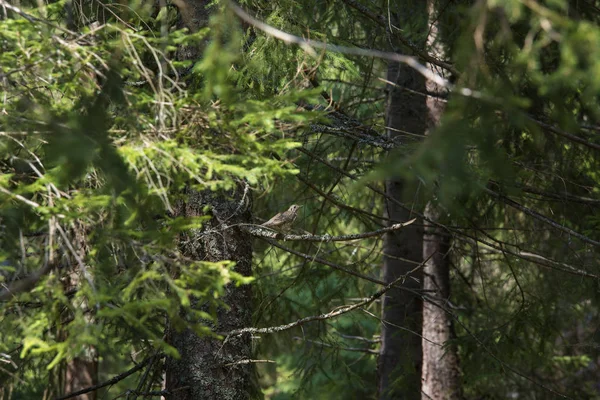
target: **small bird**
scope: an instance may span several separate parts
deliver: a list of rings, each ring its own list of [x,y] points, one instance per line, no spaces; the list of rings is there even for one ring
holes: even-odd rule
[[[299,205],[291,205],[288,210],[277,214],[269,220],[261,225],[262,226],[276,230],[286,233],[290,231],[294,222],[297,217],[298,211],[301,206]]]

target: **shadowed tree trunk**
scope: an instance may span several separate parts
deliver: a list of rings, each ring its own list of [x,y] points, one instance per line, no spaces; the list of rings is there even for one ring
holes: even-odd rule
[[[379,389],[379,399],[415,399],[420,397],[421,343],[419,335],[421,328],[421,302],[418,297],[408,292],[399,290],[391,290],[384,295],[382,302],[381,350],[378,361]],[[387,135],[397,141],[399,147],[415,139],[405,133],[424,135],[426,127],[426,107],[424,97],[412,91],[425,92],[425,79],[411,68],[404,65],[389,63],[386,79],[397,85],[389,87],[386,116]],[[402,229],[386,235],[384,241],[384,258],[382,275],[385,282],[390,282],[415,269],[422,259],[422,232],[417,222]],[[402,178],[391,178],[386,181],[386,192],[388,196],[410,206],[416,199],[416,193],[409,192]],[[390,219],[389,224],[406,221],[415,217],[411,212],[393,201],[385,199],[385,214]],[[409,7],[404,4],[396,6],[403,14],[399,16],[400,26],[415,14],[421,6],[418,2]],[[421,287],[421,275],[418,271],[407,278],[403,286],[419,291]]]
[[[253,367],[252,363],[240,363],[251,358],[250,334],[228,338],[225,342],[217,339],[198,335],[190,329],[178,331],[169,326],[167,332],[167,341],[179,351],[180,359],[168,358],[166,365],[166,388],[171,394],[169,400],[224,399],[253,399]],[[251,275],[252,246],[247,234],[238,227],[223,229],[225,221],[229,226],[244,223],[250,223],[251,202],[248,193],[244,196],[243,190],[227,194],[208,191],[198,192],[188,189],[186,203],[179,206],[178,215],[193,217],[207,215],[204,207],[209,206],[211,219],[204,223],[201,230],[184,235],[181,239],[180,246],[184,254],[192,259],[213,262],[225,260],[236,261],[235,271],[247,276]],[[252,325],[252,293],[249,285],[240,286],[228,285],[223,301],[228,305],[228,309],[221,308],[217,312],[217,325],[212,327],[214,331],[225,332]],[[197,298],[195,307],[207,311]],[[182,316],[192,323],[207,321],[190,321],[188,317]]]
[[[98,361],[97,350],[92,346],[87,346],[81,350],[80,355],[65,362],[61,370],[61,375],[62,382],[61,387],[62,391],[61,396],[94,386],[98,383]],[[83,274],[85,273],[78,264],[76,260],[72,260],[73,269],[69,273],[63,281],[65,294],[80,287],[81,283],[84,279]],[[73,232],[74,236],[73,245],[77,253],[80,260],[85,260],[89,251],[86,238],[88,234],[83,226],[76,225]],[[72,398],[79,400],[97,400],[97,391],[92,391]],[[77,302],[73,304],[73,308],[80,308],[84,310],[90,306],[86,303]],[[58,335],[66,339],[67,334],[64,330],[60,330]],[[69,312],[64,318],[68,320],[74,316]],[[84,313],[84,318],[91,318],[89,314]]]
[[[64,384],[63,394],[73,393],[74,392],[91,387],[97,384],[97,359],[92,348],[90,349],[91,353],[84,356],[76,358],[67,362],[65,368]],[[96,400],[97,396],[97,391],[93,391],[74,397],[74,399],[81,400]]]
[[[449,259],[449,237],[443,229],[431,223],[440,221],[441,211],[434,200],[427,203],[424,213],[425,217],[431,222],[424,221],[423,252],[424,265],[423,288],[429,300],[423,303],[423,334],[422,345],[423,357],[422,380],[422,400],[434,399],[438,400],[452,400],[460,398],[460,391],[458,358],[455,347],[448,345],[453,336],[452,323],[452,317],[443,309],[447,309],[450,292]],[[445,59],[444,50],[440,40],[437,21],[435,0],[428,0],[429,25],[428,48],[431,54],[438,59]],[[430,127],[433,128],[439,124],[445,108],[445,102],[433,96],[429,96],[426,102]],[[426,86],[429,94],[445,95],[445,89],[428,80]]]
[[[421,329],[421,299],[408,292],[394,289],[387,292],[382,302],[381,348],[378,363],[379,385],[379,399],[412,399],[420,397],[419,376],[420,370],[421,344],[419,333]],[[383,278],[385,282],[390,282],[414,269],[418,264],[422,255],[422,242],[420,229],[415,223],[393,233],[385,235],[384,246]],[[413,217],[409,212],[386,200],[386,216],[394,222],[406,221]],[[403,199],[404,188],[402,180],[387,180],[386,185],[386,193],[396,199]],[[420,273],[416,272],[407,278],[403,286],[416,290],[421,289]]]
[[[418,297],[398,290],[388,292],[383,301],[382,345],[379,361],[379,399],[449,399],[458,392],[458,364],[455,351],[442,347],[451,337],[451,319],[441,308],[426,302],[422,303]],[[416,291],[420,289],[433,290],[431,298],[443,306],[449,295],[448,265],[445,251],[448,247],[447,239],[426,222],[427,233],[419,229],[417,223],[405,229],[386,236],[384,247],[385,256],[383,270],[384,281],[388,282],[411,271],[424,260],[429,260],[423,269],[424,274],[417,273],[403,285]],[[401,150],[403,143],[410,143],[411,135],[426,135],[430,129],[438,124],[444,109],[444,103],[424,93],[442,93],[442,89],[422,77],[409,67],[390,64],[388,68],[388,80],[397,84],[390,91],[388,98],[387,119],[388,135],[396,140]],[[437,58],[442,60],[444,55],[437,36],[437,26],[430,21],[435,21],[433,2],[404,0],[396,4],[397,26],[404,28],[402,34]],[[400,179],[389,179],[386,183],[387,194],[405,204],[421,210],[422,204],[417,202],[417,194]],[[413,217],[409,212],[392,201],[386,201],[386,215],[395,221],[403,221]],[[429,201],[425,210],[425,217],[437,222],[439,215],[435,203]],[[417,336],[421,331],[428,341]]]
[[[168,400],[226,399],[239,400],[259,397],[254,380],[254,365],[248,362],[251,358],[251,338],[249,334],[228,338],[224,341],[205,336],[199,336],[189,328],[179,332],[170,325],[167,328],[167,341],[178,350],[181,359],[167,358],[165,389],[170,393]],[[231,192],[214,192],[207,190],[200,192],[187,188],[186,199],[178,208],[177,214],[185,217],[211,216],[209,220],[203,223],[202,229],[191,231],[181,237],[179,245],[184,255],[194,260],[213,262],[229,260],[236,262],[235,271],[245,276],[251,276],[252,258],[252,239],[238,227],[224,227],[251,222],[251,196],[248,190],[235,190]],[[250,326],[252,322],[252,293],[249,285],[237,286],[232,284],[226,287],[226,293],[221,299],[228,307],[217,309],[217,323],[210,327],[216,332],[224,332]],[[176,0],[175,5],[179,8],[181,25],[194,32],[208,24],[209,17],[208,2]],[[198,47],[181,47],[177,53],[179,60],[198,60],[202,53],[202,44]],[[193,299],[193,308],[209,312],[201,299]],[[191,320],[191,316],[181,315],[190,323],[206,324],[207,321]]]

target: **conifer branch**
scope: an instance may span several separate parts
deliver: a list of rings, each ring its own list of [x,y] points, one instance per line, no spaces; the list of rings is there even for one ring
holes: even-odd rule
[[[113,385],[145,367],[147,365],[154,361],[154,359],[159,355],[154,354],[141,362],[132,368],[102,383],[79,390],[80,391],[73,392],[57,398],[54,400],[64,400],[82,395],[86,393],[92,392],[107,386]]]
[[[440,60],[426,52],[421,50],[418,46],[399,33],[399,28],[393,34],[400,42],[420,57],[429,63],[436,65],[447,70],[458,77],[461,74],[450,64],[441,60]],[[373,12],[367,7],[355,0],[343,0],[344,3],[358,11],[372,20],[382,27],[388,29],[389,22],[385,16]]]
[[[596,150],[600,150],[600,144],[593,143],[586,140],[580,137],[564,131],[558,128],[551,125],[545,123],[536,119],[531,116],[527,118],[541,127],[543,131],[548,131],[555,134],[563,137],[569,140],[583,145],[589,148]]]
[[[556,261],[530,251],[524,250],[513,244],[509,243],[503,242],[504,245],[509,246],[516,249],[514,251],[474,236],[456,229],[443,225],[436,221],[432,221],[428,219],[421,213],[411,209],[412,213],[422,219],[455,234],[458,239],[469,240],[483,244],[501,253],[506,253],[528,262],[544,267],[571,274],[600,280],[600,276],[580,269],[568,264]],[[300,151],[323,164],[351,179],[358,180],[358,177],[339,168],[324,159],[304,148],[300,147],[295,150]],[[365,185],[376,193],[379,194],[388,200],[406,209],[410,209],[398,200],[390,196],[382,190],[370,184]]]
[[[227,337],[241,335],[247,333],[253,334],[264,333],[275,333],[285,331],[310,322],[326,320],[337,317],[369,304],[375,301],[388,291],[394,288],[402,289],[402,287],[397,285],[409,277],[411,273],[422,266],[420,265],[416,268],[405,275],[399,277],[374,294],[362,301],[348,306],[339,307],[327,313],[306,317],[298,320],[294,322],[283,325],[261,328],[254,328],[252,327],[239,329],[224,333]]]
[[[573,236],[589,244],[596,246],[600,246],[600,242],[596,241],[555,221],[550,218],[543,215],[501,194],[486,188],[485,191],[492,196],[500,200],[506,204],[546,224],[551,226],[556,229]]]
[[[320,258],[318,257],[303,253],[282,245],[276,241],[271,239],[263,238],[266,241],[272,245],[297,256],[305,259],[309,261],[318,263],[332,268],[367,281],[380,285],[385,286],[386,284],[385,282],[375,278],[360,273],[345,267]]]
[[[547,198],[565,202],[571,202],[584,204],[592,206],[600,206],[600,199],[596,199],[592,198],[579,196],[568,193],[563,192],[559,193],[553,193],[545,191],[540,190],[536,188],[529,186],[516,186],[524,192],[533,194],[541,196]]]
[[[9,286],[3,285],[5,289],[0,292],[0,301],[4,301],[8,300],[18,294],[29,290],[33,288],[41,278],[52,270],[55,266],[54,264],[48,262],[41,268],[37,271],[21,279],[13,281]]]
[[[288,44],[297,44],[310,54],[317,55],[313,48],[344,54],[371,57],[374,57],[407,65],[412,68],[427,79],[433,82],[439,86],[467,97],[482,99],[487,97],[483,93],[467,88],[458,88],[443,77],[433,72],[414,57],[395,53],[376,50],[334,45],[314,40],[299,37],[280,30],[261,21],[251,16],[233,2],[227,3],[237,15],[244,21],[267,34],[280,40]]]
[[[338,350],[350,351],[355,352],[361,352],[369,354],[373,354],[378,355],[379,351],[374,349],[339,346],[334,345],[330,344],[320,341],[302,338],[297,336],[292,338],[295,340],[307,342],[316,344],[323,347],[332,348]]]
[[[279,239],[286,241],[326,242],[333,242],[350,241],[378,236],[398,230],[415,222],[416,218],[403,223],[397,223],[387,227],[378,230],[357,234],[333,236],[327,234],[323,235],[314,235],[309,233],[301,235],[289,234],[280,234],[268,228],[256,226],[249,227],[248,230],[253,236],[262,238]]]

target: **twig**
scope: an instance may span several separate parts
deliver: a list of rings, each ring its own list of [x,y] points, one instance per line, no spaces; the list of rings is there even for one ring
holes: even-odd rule
[[[379,354],[379,351],[373,349],[365,348],[346,347],[342,346],[337,346],[319,341],[302,338],[297,336],[292,338],[295,340],[303,341],[316,344],[325,347],[342,350],[347,351],[357,352],[361,352],[371,354],[375,354],[375,355]]]
[[[177,390],[184,390],[189,388],[187,385],[186,387],[182,387],[175,390],[161,390],[149,391],[145,392],[143,391],[130,389],[118,396],[113,399],[114,400],[124,397],[129,398],[130,395],[139,396],[157,397],[159,396],[166,397],[170,395]]]
[[[399,63],[405,64],[412,68],[426,78],[439,86],[458,93],[466,97],[471,97],[481,99],[487,97],[483,93],[466,88],[458,88],[440,75],[436,74],[422,64],[418,62],[415,57],[403,55],[395,53],[352,47],[333,45],[309,39],[305,39],[280,30],[264,23],[251,16],[233,2],[228,2],[230,8],[243,20],[269,35],[281,40],[286,43],[299,45],[305,49],[309,53],[315,54],[313,47],[316,48],[345,54],[380,58]]]
[[[401,43],[408,47],[416,54],[428,62],[432,64],[436,65],[449,71],[457,77],[460,75],[456,69],[450,64],[440,60],[421,50],[413,43],[408,39],[396,32],[394,32],[394,36],[399,39]],[[351,7],[357,10],[384,28],[388,29],[388,20],[382,15],[376,14],[355,0],[342,0]]]
[[[134,367],[127,371],[115,376],[112,378],[102,383],[74,392],[68,394],[61,397],[55,398],[55,400],[64,400],[85,394],[102,388],[108,386],[113,385],[140,370],[153,361],[155,357],[157,357],[160,355],[154,354],[141,362]]]
[[[405,275],[399,277],[374,294],[363,301],[349,306],[339,307],[327,313],[314,316],[305,317],[294,322],[283,325],[263,328],[255,328],[251,327],[234,330],[224,334],[228,337],[240,335],[247,333],[253,334],[264,333],[273,333],[285,331],[310,322],[330,319],[347,313],[371,303],[393,288],[403,288],[400,286],[396,287],[396,285],[404,281],[416,268]]]
[[[263,238],[266,241],[272,245],[292,254],[303,258],[312,262],[316,262],[320,264],[325,265],[348,274],[365,280],[379,285],[385,286],[387,284],[385,282],[380,280],[360,273],[339,265],[320,258],[303,253],[297,251],[282,245],[274,240]]]
[[[582,138],[572,134],[564,131],[558,128],[538,120],[530,116],[526,117],[538,125],[544,130],[548,131],[568,139],[571,141],[581,144],[589,148],[596,150],[600,150],[600,145],[595,143],[590,142]]]
[[[600,246],[600,242],[589,238],[582,234],[564,226],[553,220],[529,208],[524,206],[501,194],[486,188],[485,192],[498,199],[510,206],[530,216],[563,232],[578,238],[585,242],[596,246]]]
[[[592,198],[579,196],[568,193],[552,193],[540,190],[530,186],[526,186],[518,185],[521,190],[527,193],[535,194],[540,196],[552,199],[563,201],[580,203],[593,206],[600,206],[600,199],[596,199]]]
[[[268,359],[260,360],[244,359],[242,360],[237,361],[230,363],[220,365],[220,367],[227,367],[231,366],[247,364],[256,363],[276,363],[276,361],[272,360],[266,360]]]
[[[37,208],[41,205],[24,197],[18,194],[15,194],[4,188],[0,186],[0,192],[4,193],[9,196],[17,199],[32,207]]]
[[[359,336],[347,335],[339,333],[336,334],[345,339],[356,340],[357,340],[372,344],[380,343],[382,339],[370,339],[363,337]]]
[[[31,23],[39,22],[52,27],[65,33],[75,36],[76,34],[69,30],[62,27],[56,25],[47,20],[38,18],[21,10],[21,9],[4,1],[5,0],[0,0],[0,7],[10,10],[21,16]]]
[[[353,131],[344,127],[335,126],[319,123],[314,123],[309,126],[312,133],[323,133],[337,136],[357,142],[361,144],[366,144],[386,150],[392,150],[398,147],[394,140],[387,139],[382,136],[361,134]],[[331,118],[332,114],[327,115],[327,117]],[[351,128],[357,128],[356,126]]]

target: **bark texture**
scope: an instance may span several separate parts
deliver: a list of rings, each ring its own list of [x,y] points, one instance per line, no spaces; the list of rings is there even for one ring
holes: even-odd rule
[[[381,348],[378,363],[379,385],[379,399],[416,399],[420,397],[421,340],[418,334],[421,330],[421,302],[419,298],[408,292],[396,289],[388,292],[383,296],[382,307]],[[423,92],[426,86],[423,77],[410,68],[391,63],[388,67],[387,79],[399,86],[389,88],[386,123],[388,127],[388,136],[395,139],[401,147],[404,137],[402,132],[409,132],[415,134],[424,134],[426,126],[426,105],[423,97],[403,89]],[[400,230],[386,235],[384,241],[384,258],[382,275],[385,282],[390,282],[414,269],[422,260],[422,231],[417,222]],[[414,199],[414,193],[407,193],[404,181],[400,177],[386,180],[386,192],[388,196],[403,203],[410,204]],[[385,214],[390,219],[389,224],[406,221],[414,217],[411,212],[393,201],[386,199],[385,206]],[[421,288],[420,272],[412,274],[403,285],[417,291]]]
[[[443,229],[436,226],[434,222],[441,222],[441,211],[435,201],[429,201],[424,212],[425,217],[423,243],[423,259],[427,260],[424,266],[423,288],[429,300],[423,303],[422,378],[422,400],[434,399],[439,400],[452,400],[461,398],[459,375],[459,366],[456,348],[449,343],[453,338],[452,319],[450,314],[446,312],[450,293],[449,258],[449,237]],[[438,59],[445,59],[444,49],[440,40],[435,0],[428,0],[428,7],[429,27],[428,47],[431,54]],[[445,108],[446,103],[432,96],[426,101],[429,118],[430,129],[438,126]],[[426,86],[429,93],[440,95],[446,94],[445,89],[428,80]]]
[[[425,228],[423,248],[424,259],[428,259],[424,267],[424,279],[423,287],[430,300],[423,303],[423,340],[422,399],[451,400],[460,398],[460,391],[458,361],[455,347],[449,344],[453,338],[452,321],[450,316],[445,311],[450,294],[450,287],[448,245],[448,240],[442,229],[424,221]],[[425,217],[434,221],[439,221],[439,212],[431,202],[426,206]]]
[[[178,350],[181,355],[180,359],[168,358],[166,362],[166,388],[171,394],[169,400],[223,399],[232,400],[254,398],[253,367],[251,363],[239,363],[251,359],[251,339],[249,334],[228,338],[225,342],[214,338],[199,336],[189,328],[180,332],[168,326],[167,341]],[[190,217],[207,215],[205,210],[209,209],[210,220],[203,224],[202,229],[183,236],[180,243],[183,253],[192,259],[214,262],[224,260],[236,261],[235,270],[248,277],[251,273],[252,245],[247,233],[236,227],[223,228],[234,225],[251,222],[251,202],[248,194],[241,190],[231,193],[199,192],[188,189],[186,202],[180,205],[179,215]],[[217,312],[218,323],[212,329],[218,332],[225,332],[252,325],[252,293],[249,285],[242,286],[228,285],[223,300],[228,308],[220,308]],[[195,307],[208,311],[200,298],[195,300]],[[183,315],[189,322],[206,324],[206,321],[191,321]]]
[[[225,341],[198,335],[190,329],[179,331],[168,325],[167,330],[167,341],[179,351],[181,359],[167,358],[166,363],[166,388],[171,394],[168,400],[185,400],[214,399],[239,400],[260,397],[255,385],[254,365],[248,362],[251,358],[251,339],[249,334],[229,338]],[[249,191],[240,189],[229,192],[196,191],[188,188],[185,202],[179,205],[178,214],[189,217],[211,215],[210,220],[204,223],[202,229],[190,232],[180,239],[180,249],[190,259],[214,262],[228,260],[236,262],[235,270],[245,276],[251,276],[252,242],[247,233],[236,227],[226,227],[251,222],[251,196]],[[217,324],[210,327],[217,332],[224,332],[250,326],[252,322],[252,295],[250,286],[229,285],[222,300],[228,307],[217,310]],[[175,0],[174,4],[179,8],[180,25],[194,32],[208,25],[210,15],[208,1]],[[207,41],[197,46],[183,46],[177,50],[178,60],[198,60]],[[195,299],[193,307],[209,311],[201,299]],[[183,315],[188,322],[206,324],[208,321],[190,321],[190,317]]]
[[[73,393],[86,388],[91,387],[97,384],[97,357],[92,353],[83,358],[75,358],[67,362],[65,368],[65,372],[63,394]],[[96,400],[97,396],[97,391],[93,391],[88,393],[73,397],[76,400]]]
[[[98,357],[96,348],[92,346],[86,346],[81,352],[79,356],[66,361],[61,370],[61,378],[62,382],[61,387],[61,396],[82,390],[93,386],[98,383]],[[66,294],[80,287],[86,273],[74,258],[70,264],[74,266],[63,280],[65,294]],[[85,260],[89,252],[89,247],[87,243],[88,233],[83,225],[75,224],[73,231],[73,245],[77,253],[80,260]],[[93,391],[88,393],[73,397],[76,400],[97,400],[97,391]],[[90,308],[87,303],[75,302],[72,307],[84,309]],[[59,330],[58,336],[65,340],[67,339],[67,332],[63,330]],[[64,315],[65,320],[69,320],[74,317],[70,311]],[[90,313],[84,313],[84,317],[92,324]],[[92,280],[88,274],[87,279]]]

